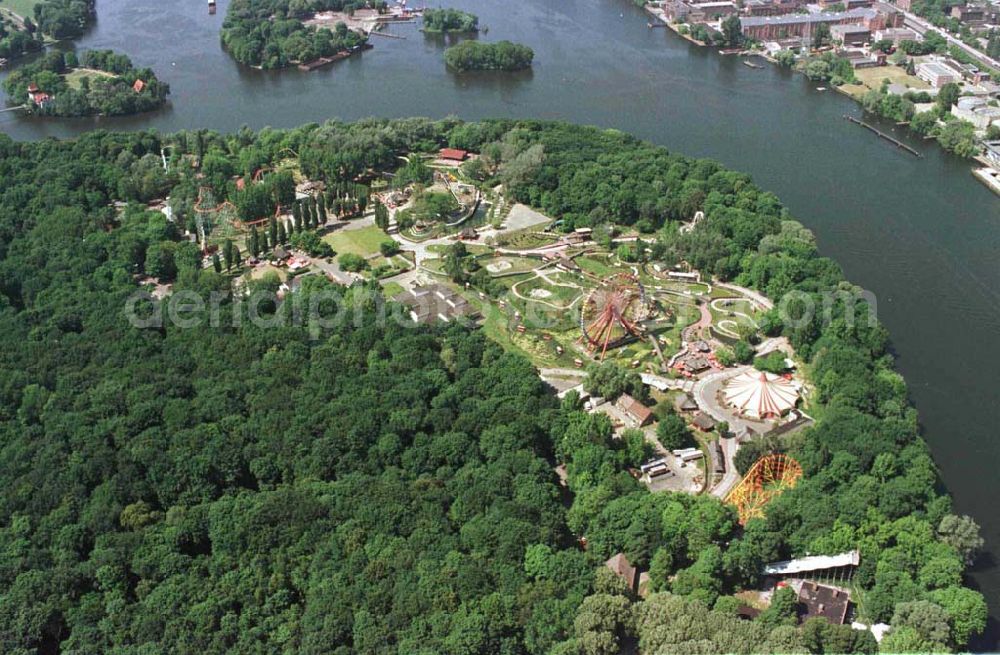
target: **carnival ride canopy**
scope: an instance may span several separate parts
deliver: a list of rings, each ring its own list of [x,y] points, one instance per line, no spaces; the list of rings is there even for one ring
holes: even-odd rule
[[[747,417],[761,419],[781,416],[796,406],[799,396],[798,385],[780,376],[766,372],[754,370],[747,370],[728,381],[725,387],[725,396],[727,401]]]

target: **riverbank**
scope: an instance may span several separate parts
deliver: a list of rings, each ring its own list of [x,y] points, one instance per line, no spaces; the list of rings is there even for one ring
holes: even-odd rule
[[[832,88],[862,106],[864,113],[895,121],[895,126],[904,126],[915,135],[935,139],[943,149],[967,160],[972,159],[986,147],[986,133],[955,113],[939,109],[926,97],[934,98],[938,90],[899,65],[885,63],[885,54],[878,57],[867,49],[849,48],[838,50],[831,46],[813,50],[804,45],[795,49],[780,49],[777,43],[766,43],[767,49],[725,48],[718,49],[718,55],[759,56],[777,66],[801,73],[813,84],[826,82],[826,87],[815,86],[815,90],[822,91]],[[693,44],[705,47],[711,44],[692,36],[692,29],[718,36],[721,25],[699,23],[693,28],[686,23],[672,23],[661,7],[648,4],[642,8],[656,22]],[[851,119],[901,149],[918,157],[924,157],[917,149],[856,118]],[[988,94],[989,90],[960,79],[963,94]],[[929,62],[940,67],[937,55],[909,56],[909,65]],[[873,111],[870,98],[876,92],[889,99],[875,105],[881,111]],[[990,180],[1000,177],[1000,172],[990,164],[983,172]],[[921,112],[928,112],[920,118],[920,129],[915,129],[908,118]],[[742,59],[742,63],[751,69],[759,69],[758,65]],[[901,117],[894,116],[903,110],[905,104],[906,114]],[[986,184],[991,190],[996,191],[996,184]],[[925,100],[917,100],[917,95],[923,95]],[[973,174],[982,181],[980,174]]]
[[[849,278],[878,297],[878,316],[891,332],[898,365],[907,380],[944,482],[955,497],[955,509],[980,520],[990,553],[971,573],[995,609],[1000,607],[1000,527],[992,499],[1000,495],[994,462],[1000,461],[1000,443],[991,430],[1000,420],[988,369],[953,365],[948,362],[1000,361],[1000,343],[994,337],[1000,321],[1000,270],[994,257],[1000,245],[996,197],[969,173],[967,164],[937,148],[925,148],[923,161],[897,152],[841,118],[856,107],[838,94],[815,93],[815,84],[776,66],[753,71],[732,57],[718,57],[647,24],[649,15],[630,3],[595,3],[582,7],[559,0],[514,3],[468,0],[462,5],[490,26],[490,37],[531,43],[540,63],[530,75],[453,75],[441,63],[442,42],[421,38],[414,24],[397,28],[409,41],[385,39],[372,53],[311,74],[253,70],[236,64],[220,46],[218,32],[229,1],[220,0],[218,16],[205,16],[203,2],[176,5],[152,0],[101,0],[98,23],[76,43],[79,48],[113,48],[130,52],[138,63],[162,71],[171,84],[173,103],[165,110],[135,117],[44,121],[0,114],[0,131],[17,141],[75,137],[94,129],[168,133],[200,129],[236,134],[241,128],[288,127],[335,118],[350,121],[375,116],[555,118],[627,131],[674,150],[723,162],[728,168],[747,171],[814,231],[822,253],[838,260]],[[949,317],[949,338],[941,339],[940,321],[928,320],[938,312]],[[992,637],[976,649],[996,650]]]
[[[347,50],[343,50],[331,56],[325,57],[321,57],[312,61],[298,64],[298,69],[307,72],[318,70],[334,63],[350,57],[366,50],[372,49],[374,46],[366,42]]]

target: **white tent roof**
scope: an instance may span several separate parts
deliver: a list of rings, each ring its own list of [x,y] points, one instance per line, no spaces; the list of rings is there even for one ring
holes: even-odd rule
[[[744,415],[751,418],[762,418],[782,415],[796,405],[798,398],[798,389],[793,383],[778,375],[751,369],[731,378],[725,386],[725,394],[727,402],[734,406]]]

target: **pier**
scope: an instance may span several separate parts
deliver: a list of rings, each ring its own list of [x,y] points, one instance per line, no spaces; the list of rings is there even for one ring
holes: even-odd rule
[[[851,122],[861,126],[871,131],[883,139],[886,140],[909,153],[919,158],[924,156],[912,147],[885,133],[873,126],[852,116],[844,114],[844,118]]]

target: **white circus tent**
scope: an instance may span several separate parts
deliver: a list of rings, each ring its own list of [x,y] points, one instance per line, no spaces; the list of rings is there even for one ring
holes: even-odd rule
[[[724,390],[726,400],[748,418],[761,419],[779,417],[795,407],[799,396],[798,385],[778,375],[750,369],[735,376],[726,383]]]

